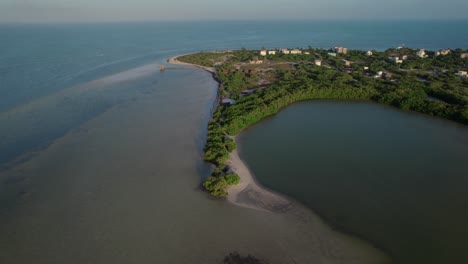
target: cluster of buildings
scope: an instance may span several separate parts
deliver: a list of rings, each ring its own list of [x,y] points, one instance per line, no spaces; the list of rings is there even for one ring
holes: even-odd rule
[[[303,54],[306,55],[310,55],[310,52],[308,51],[303,51],[300,49],[288,49],[270,50],[263,49],[260,51],[260,55],[263,56],[272,55],[276,55],[277,53],[286,54],[294,54],[299,55]]]
[[[400,56],[393,56],[389,57],[389,59],[398,64],[400,63],[404,63],[402,62],[408,59],[408,55],[402,55]]]

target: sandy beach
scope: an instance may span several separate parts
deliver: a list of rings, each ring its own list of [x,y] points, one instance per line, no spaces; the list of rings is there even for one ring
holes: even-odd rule
[[[231,153],[227,163],[232,170],[241,178],[240,184],[229,187],[227,200],[232,203],[241,206],[264,211],[275,212],[284,212],[289,210],[293,207],[293,203],[286,198],[279,194],[267,189],[259,184],[255,179],[252,173],[247,166],[241,159],[236,149]]]
[[[185,54],[172,57],[167,60],[167,63],[177,65],[183,65],[190,66],[205,70],[215,75],[216,71],[214,67],[207,67],[194,64],[187,63],[179,61],[178,58],[184,56],[192,54],[193,53],[188,53],[190,54]]]

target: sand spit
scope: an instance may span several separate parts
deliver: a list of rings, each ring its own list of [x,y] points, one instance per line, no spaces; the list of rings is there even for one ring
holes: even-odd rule
[[[194,67],[205,70],[215,75],[216,71],[214,67],[207,67],[199,65],[182,62],[178,60],[178,58],[184,56],[194,54],[192,53],[188,53],[190,54],[185,54],[176,56],[168,59],[167,61],[169,64],[180,65],[185,65]]]
[[[257,183],[253,175],[245,163],[240,158],[237,150],[234,150],[230,155],[230,157],[227,163],[234,172],[240,176],[241,180],[240,184],[233,186],[228,189],[228,195],[227,200],[232,203],[241,206],[264,211],[277,212],[284,212],[292,209],[292,202],[279,194],[269,190]]]

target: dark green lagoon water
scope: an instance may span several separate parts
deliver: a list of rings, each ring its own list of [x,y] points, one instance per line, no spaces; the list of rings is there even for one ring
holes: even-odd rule
[[[278,114],[250,128],[240,135],[240,153],[261,183],[270,188],[295,198],[311,208],[336,227],[359,236],[382,248],[398,263],[468,263],[468,127],[414,113],[409,113],[367,102],[314,101],[298,103],[285,109]]]

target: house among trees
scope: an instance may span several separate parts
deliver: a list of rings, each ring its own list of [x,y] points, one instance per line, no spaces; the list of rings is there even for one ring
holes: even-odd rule
[[[262,49],[260,52],[261,57],[262,56],[266,56],[267,54],[267,50],[266,49]]]
[[[463,53],[459,56],[463,59],[468,58],[468,53]]]
[[[349,66],[347,67],[351,66],[351,63],[353,62],[344,59],[340,60],[346,65],[344,66]]]
[[[269,50],[268,53],[270,55],[276,55],[277,51],[275,50]]]
[[[290,50],[288,49],[282,49],[279,51],[283,54],[290,54]]]
[[[250,64],[263,64],[263,60],[259,60],[258,57],[254,57],[253,60],[249,61]]]
[[[236,101],[232,99],[228,98],[226,98],[222,100],[222,104],[225,105],[232,105],[236,103]]]
[[[421,49],[417,52],[417,56],[421,58],[427,58],[428,56],[427,54],[426,56],[425,49]]]
[[[403,59],[399,58],[401,57],[394,56],[393,57],[389,57],[389,59],[398,64],[403,63]]]
[[[316,59],[314,63],[315,63],[316,66],[321,66],[322,64],[322,59]]]
[[[444,50],[440,50],[436,52],[435,56],[441,56],[441,55],[443,56],[448,55],[451,51],[450,49],[446,49]]]
[[[460,71],[456,74],[459,76],[465,78],[468,76],[468,72],[466,71]]]
[[[302,51],[299,49],[294,49],[290,51],[290,54],[302,54]]]
[[[367,56],[372,56],[373,54],[374,53],[370,50],[369,49],[366,53]]]

